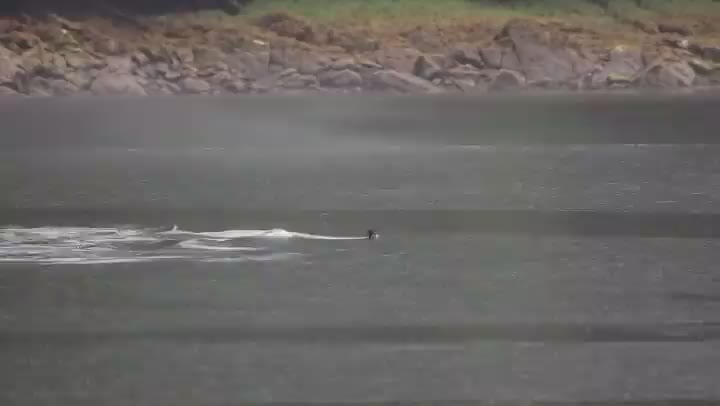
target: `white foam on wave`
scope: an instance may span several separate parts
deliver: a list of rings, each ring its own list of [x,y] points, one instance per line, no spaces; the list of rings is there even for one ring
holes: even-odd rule
[[[301,239],[314,240],[363,240],[367,237],[343,237],[294,232],[279,228],[260,230],[247,229],[199,232],[187,231],[174,226],[172,230],[160,232],[156,229],[147,229],[128,227],[123,228],[63,227],[39,227],[33,228],[11,227],[0,228],[0,263],[67,264],[113,264],[173,260],[188,260],[206,262],[230,262],[286,260],[303,254],[277,251],[277,246],[262,246],[262,239],[275,240]],[[239,246],[233,246],[232,239],[255,239]]]
[[[242,229],[213,232],[195,232],[182,230],[175,226],[172,230],[160,233],[164,235],[184,235],[211,238],[231,239],[252,238],[285,239],[297,238],[300,239],[325,240],[364,240],[368,237],[360,236],[333,236],[313,234],[289,231],[284,229],[278,228],[262,230]]]
[[[203,240],[195,239],[179,242],[178,246],[183,248],[204,250],[219,251],[258,251],[260,248],[252,247],[235,247],[223,246],[211,245],[201,242]]]
[[[187,257],[181,256],[143,256],[141,257],[62,257],[40,258],[4,258],[0,257],[0,262],[9,263],[27,263],[53,265],[71,264],[76,265],[107,264],[136,263],[164,260],[174,260],[187,259]]]

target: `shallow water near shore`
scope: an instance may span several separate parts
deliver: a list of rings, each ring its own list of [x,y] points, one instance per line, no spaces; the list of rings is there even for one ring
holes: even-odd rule
[[[716,266],[720,258],[720,176],[717,99],[707,96],[568,97],[544,98],[240,98],[26,100],[1,103],[0,212],[0,395],[3,404],[171,405],[248,403],[409,404],[588,404],[708,405],[718,402],[720,288]],[[369,228],[380,231],[379,240],[365,240]]]

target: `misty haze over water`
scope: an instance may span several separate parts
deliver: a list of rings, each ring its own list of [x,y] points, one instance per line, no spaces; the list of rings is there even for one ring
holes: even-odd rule
[[[0,100],[0,348],[2,404],[172,405],[305,402],[487,404],[502,400],[512,404],[593,404],[710,405],[718,402],[720,296],[715,264],[720,260],[720,183],[718,98],[707,95],[523,96],[483,97],[298,97]],[[368,228],[379,230],[379,240],[364,239]]]

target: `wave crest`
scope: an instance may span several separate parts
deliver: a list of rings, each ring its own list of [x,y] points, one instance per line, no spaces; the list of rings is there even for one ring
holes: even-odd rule
[[[277,245],[264,246],[262,241],[299,239],[306,240],[363,240],[367,237],[349,237],[322,235],[290,231],[279,228],[260,230],[245,230],[241,229],[218,231],[195,232],[183,230],[175,225],[171,230],[163,231],[131,227],[37,227],[33,228],[13,227],[0,228],[0,263],[79,264],[103,264],[160,261],[193,260],[211,262],[230,262],[287,260],[302,254],[279,251]]]

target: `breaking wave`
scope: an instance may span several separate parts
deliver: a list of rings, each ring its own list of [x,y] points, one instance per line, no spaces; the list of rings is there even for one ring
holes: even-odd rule
[[[278,228],[266,230],[228,230],[216,232],[193,232],[181,230],[175,226],[172,230],[160,233],[164,235],[185,235],[201,237],[225,239],[260,238],[281,239],[288,239],[293,238],[317,240],[363,240],[367,237],[347,236],[331,236],[294,232]]]
[[[344,237],[320,235],[296,232],[280,229],[258,230],[234,230],[199,232],[181,230],[176,226],[169,230],[144,229],[131,227],[105,228],[79,227],[41,227],[33,228],[11,227],[0,228],[0,263],[75,264],[105,264],[189,260],[208,262],[228,262],[288,260],[303,254],[282,251],[277,248],[288,249],[287,245],[267,244],[272,240],[302,239],[307,240],[362,240],[366,237]]]

